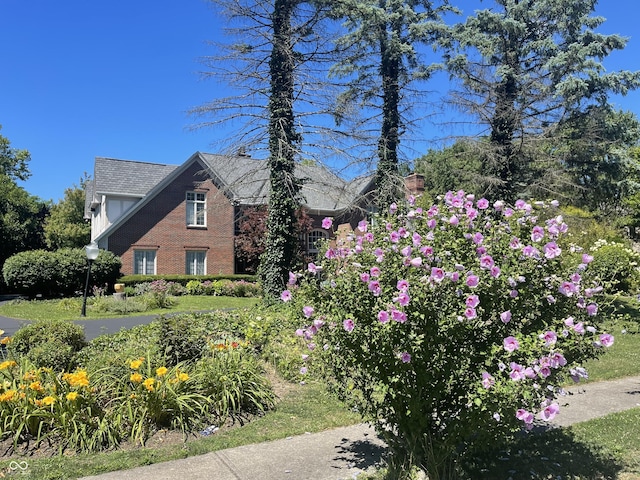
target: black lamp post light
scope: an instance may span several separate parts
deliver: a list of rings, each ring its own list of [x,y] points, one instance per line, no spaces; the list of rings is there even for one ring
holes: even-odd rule
[[[82,317],[86,317],[86,306],[89,284],[92,264],[98,256],[99,252],[99,247],[95,242],[91,242],[90,244],[85,246],[85,251],[88,262],[88,267],[85,286],[83,300],[81,315]]]

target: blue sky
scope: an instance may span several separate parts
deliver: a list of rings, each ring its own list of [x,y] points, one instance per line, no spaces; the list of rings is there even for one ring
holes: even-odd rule
[[[92,174],[94,157],[98,156],[163,163],[180,164],[196,151],[217,153],[216,142],[226,137],[226,132],[214,129],[193,131],[188,128],[196,122],[185,112],[215,98],[224,91],[224,86],[201,78],[199,58],[215,53],[206,42],[222,39],[221,21],[211,4],[203,0],[61,0],[0,0],[0,61],[0,116],[1,134],[9,139],[13,147],[30,151],[32,159],[29,166],[33,176],[23,185],[28,192],[45,200],[61,200],[66,188],[77,185],[84,172]],[[626,49],[611,55],[605,62],[607,70],[640,70],[640,3],[635,0],[601,0],[595,11],[608,19],[599,30],[604,33],[618,33],[631,38]],[[613,99],[617,106],[640,115],[640,92],[636,91],[626,97]],[[463,0],[453,2],[466,11],[485,7],[489,2]],[[420,136],[426,142],[440,135],[427,126]],[[444,95],[447,88],[446,82],[435,82],[427,87]]]

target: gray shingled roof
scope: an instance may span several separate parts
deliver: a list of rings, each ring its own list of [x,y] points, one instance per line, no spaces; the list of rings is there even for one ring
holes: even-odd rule
[[[142,197],[163,179],[179,166],[123,160],[100,157],[96,157],[94,171],[94,193],[100,193],[117,194]]]
[[[266,161],[253,159],[249,157],[234,157],[210,154],[200,154],[207,166],[214,175],[221,188],[225,189],[230,198],[241,204],[252,205],[266,203],[269,189],[269,175]],[[296,176],[304,181],[301,193],[306,206],[312,210],[331,211],[338,210],[348,207],[360,192],[357,188],[361,184],[352,184],[345,181],[324,167],[309,165],[297,165],[296,170]]]
[[[145,197],[164,180],[170,181],[169,177],[179,166],[96,157],[93,181],[87,183],[85,214],[90,219],[90,205],[97,195],[102,194]],[[255,205],[267,203],[269,188],[269,176],[266,160],[258,160],[245,156],[231,156],[201,153],[197,152],[189,160],[200,159],[215,182],[231,200],[241,205]],[[297,165],[295,174],[303,180],[302,195],[305,206],[314,211],[332,212],[350,207],[369,181],[361,178],[348,183],[326,168],[312,165]]]

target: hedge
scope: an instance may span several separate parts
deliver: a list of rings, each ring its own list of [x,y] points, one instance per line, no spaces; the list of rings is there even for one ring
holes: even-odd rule
[[[68,296],[84,290],[87,272],[87,262],[85,250],[81,248],[67,248],[54,251],[37,250],[21,252],[7,259],[4,264],[2,271],[5,282],[10,291],[31,296],[40,295],[45,297]],[[100,250],[98,257],[93,263],[92,267],[90,284],[102,286],[106,284],[113,285],[120,274],[121,260],[111,252]]]
[[[242,280],[253,283],[257,282],[257,276],[244,274],[229,274],[225,275],[221,274],[215,275],[188,275],[128,275],[120,277],[116,283],[121,283],[127,286],[133,286],[140,283],[151,282],[158,280],[164,280],[168,282],[173,282],[178,283],[186,287],[187,283],[194,280],[202,282],[209,281],[225,280],[238,281]]]

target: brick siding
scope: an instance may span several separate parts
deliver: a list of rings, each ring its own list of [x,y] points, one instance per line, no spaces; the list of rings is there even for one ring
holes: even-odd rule
[[[132,274],[134,270],[134,250],[156,250],[156,274],[184,274],[186,270],[186,250],[206,250],[206,270],[208,274],[234,274],[234,208],[230,201],[217,188],[212,181],[201,174],[203,168],[199,163],[195,162],[122,225],[109,238],[109,250],[122,258],[122,274]],[[206,192],[206,227],[187,227],[186,222],[186,191]]]

